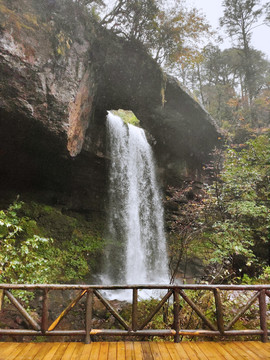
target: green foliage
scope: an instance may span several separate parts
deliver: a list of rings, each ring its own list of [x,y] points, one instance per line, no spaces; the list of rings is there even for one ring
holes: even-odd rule
[[[263,284],[268,283],[270,282],[270,266],[265,266],[263,269],[263,271],[259,277],[259,279]]]
[[[106,23],[109,27],[113,24],[113,30],[118,34],[126,37],[131,40],[138,40],[143,42],[149,41],[150,38],[153,31],[153,26],[155,23],[155,19],[157,15],[159,10],[158,6],[157,1],[153,0],[148,0],[144,1],[138,0],[119,0],[114,2],[114,6],[111,12],[105,16],[102,23]]]
[[[186,64],[179,69],[179,73],[185,86],[192,90],[195,96],[232,139],[238,129],[250,127],[269,127],[269,86],[270,64],[265,54],[252,47],[251,40],[253,31],[260,23],[269,9],[262,6],[261,0],[224,0],[222,4],[224,11],[220,22],[232,40],[231,48],[223,50],[211,43],[204,48],[197,63]]]
[[[188,266],[200,264],[200,268],[196,268],[196,277],[200,276],[212,282],[241,281],[244,275],[257,282],[263,282],[263,277],[267,281],[268,277],[266,265],[269,265],[270,243],[270,142],[269,135],[262,135],[243,144],[240,149],[228,148],[225,152],[217,150],[213,162],[207,169],[212,173],[212,185],[202,189],[195,183],[188,183],[181,189],[167,188],[166,207],[170,210],[167,214],[167,225],[169,232],[169,244],[170,268],[173,280],[181,274],[186,278],[188,274]]]
[[[243,72],[243,80],[245,84],[244,91],[244,95],[246,99],[247,105],[251,106],[254,98],[256,95],[255,76],[256,70],[253,66],[257,63],[252,60],[251,41],[252,31],[259,21],[263,14],[263,8],[261,5],[261,0],[223,0],[224,14],[220,21],[221,26],[224,26],[230,37],[237,40],[239,49],[241,49],[241,60]]]
[[[55,246],[50,249],[51,255],[56,261],[56,266],[51,267],[52,276],[59,282],[66,282],[75,281],[91,275],[92,271],[98,266],[98,259],[102,251],[104,240],[102,236],[103,223],[102,219],[94,219],[91,221],[86,220],[84,217],[76,213],[72,213],[64,214],[61,209],[45,205],[35,203],[25,204],[23,210],[33,215],[35,218],[39,227],[44,234],[54,239]]]
[[[233,134],[238,128],[242,128],[248,126],[266,126],[269,122],[269,115],[268,88],[270,72],[270,64],[263,53],[254,49],[249,49],[249,64],[252,69],[248,74],[252,82],[249,89],[253,93],[251,102],[247,93],[248,85],[246,75],[246,67],[243,61],[244,55],[243,49],[236,47],[221,51],[218,46],[209,45],[202,51],[203,61],[196,68],[192,68],[185,82],[189,82],[196,96],[223,129]]]
[[[198,56],[197,45],[199,39],[204,35],[209,34],[209,26],[206,22],[205,18],[199,14],[198,10],[194,9],[187,10],[184,0],[175,0],[165,5],[157,0],[148,0],[144,1],[138,0],[118,0],[114,2],[114,8],[102,19],[101,24],[114,31],[117,35],[122,36],[133,42],[138,42],[142,43],[152,56],[160,63],[169,67],[176,65],[181,65],[185,61],[190,63],[196,61]]]
[[[153,42],[152,50],[155,55],[155,59],[157,60],[167,68],[173,72],[177,72],[177,69],[192,64],[193,66],[202,60],[202,58],[198,49],[198,44],[203,37],[211,35],[210,26],[203,15],[202,16],[196,8],[192,8],[188,9],[184,0],[175,0],[170,6],[166,5],[160,8],[157,21],[155,38]]]
[[[199,240],[203,225],[201,218],[201,212],[204,207],[203,198],[205,194],[204,190],[200,188],[196,182],[192,182],[186,181],[181,188],[167,187],[166,206],[170,211],[166,214],[167,220],[167,225],[169,232],[168,242],[170,259],[169,263],[169,267],[171,275],[171,281],[172,283],[181,271],[186,279],[186,271],[187,265],[194,261],[193,260],[204,257],[207,250],[202,242]],[[173,209],[173,214],[170,213]]]
[[[125,110],[119,109],[120,110],[115,110],[111,111],[114,112],[112,113],[118,116],[127,124],[127,123],[131,124],[135,126],[139,126],[140,125],[140,121],[132,111]]]
[[[93,224],[85,220],[79,216],[75,217],[62,214],[60,210],[49,206],[35,203],[29,203],[15,202],[6,210],[0,211],[0,281],[14,283],[38,283],[65,282],[76,281],[90,275],[92,271],[97,265],[97,260],[104,242],[100,234],[100,229],[97,223]]]
[[[153,318],[146,326],[145,328],[150,329],[165,329],[170,327],[169,323],[172,323],[173,319],[173,315],[172,306],[168,306],[166,303],[165,305]],[[138,300],[138,314],[137,312],[138,319],[138,323],[141,324],[146,320],[147,316],[155,310],[161,300],[157,298],[149,298],[151,299]],[[121,310],[120,315],[128,322],[130,322],[132,315],[132,304],[128,304]]]
[[[270,223],[270,206],[269,202],[270,194],[270,137],[266,136],[260,136],[253,140],[248,141],[245,148],[238,152],[233,149],[228,149],[225,154],[224,167],[220,174],[209,189],[209,197],[206,202],[206,218],[208,222],[208,227],[207,236],[209,240],[208,245],[213,248],[212,261],[223,265],[230,268],[235,266],[236,258],[243,257],[246,271],[249,266],[256,264],[256,258],[260,263],[260,268],[269,260],[268,256],[270,236],[269,237]]]
[[[263,12],[263,8],[258,6],[262,5],[261,4],[261,0],[223,0],[224,14],[220,21],[221,26],[225,26],[228,34],[232,37],[237,37],[238,40],[244,48],[249,42],[251,38],[251,32],[254,26],[261,16]]]
[[[36,222],[25,216],[20,217],[16,214],[22,206],[22,202],[15,202],[5,211],[0,211],[0,281],[10,283],[23,283],[28,282],[32,283],[43,282],[48,282],[50,279],[49,270],[50,262],[46,254],[51,247],[52,243],[52,239],[43,237],[39,235]]]

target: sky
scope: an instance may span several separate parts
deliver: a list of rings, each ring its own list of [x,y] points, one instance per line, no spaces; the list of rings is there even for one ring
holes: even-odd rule
[[[217,30],[219,26],[219,18],[222,17],[223,13],[222,0],[188,0],[187,3],[189,5],[193,5],[197,8],[202,10],[202,12],[206,17],[209,22],[213,28],[213,29]],[[253,47],[264,52],[267,56],[270,61],[270,27],[264,25],[261,26],[256,28],[253,33],[252,39],[252,43]],[[225,38],[224,44],[219,46],[222,48],[226,48],[231,46],[230,38],[226,39],[227,35],[222,30],[222,37]],[[262,0],[261,3],[266,5],[267,0]]]

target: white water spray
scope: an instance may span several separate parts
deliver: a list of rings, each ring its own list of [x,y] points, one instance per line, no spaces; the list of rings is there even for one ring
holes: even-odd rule
[[[111,159],[109,185],[109,235],[111,243],[108,247],[108,252],[106,262],[106,282],[124,284],[168,283],[168,264],[164,229],[163,208],[156,178],[154,162],[152,150],[142,129],[129,124],[125,125],[121,118],[109,112],[107,119],[108,147]]]

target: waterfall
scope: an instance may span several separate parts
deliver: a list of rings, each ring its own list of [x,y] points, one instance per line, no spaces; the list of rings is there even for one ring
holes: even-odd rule
[[[152,150],[147,140],[143,129],[123,122],[121,118],[109,112],[107,118],[108,149],[111,160],[109,175],[109,206],[108,234],[110,241],[107,251],[106,266],[106,282],[133,284],[156,283],[168,282],[168,266],[165,235],[164,231],[163,208],[156,177],[154,161]]]

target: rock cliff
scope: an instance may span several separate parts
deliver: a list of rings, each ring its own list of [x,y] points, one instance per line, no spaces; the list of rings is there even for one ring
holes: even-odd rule
[[[107,168],[105,122],[107,110],[122,108],[132,110],[140,120],[142,125],[152,137],[158,164],[163,173],[164,182],[169,183],[185,175],[198,173],[203,163],[209,160],[208,154],[218,142],[218,132],[213,121],[197,102],[184,91],[176,79],[166,75],[140,44],[130,43],[99,27],[93,18],[91,23],[75,4],[71,2],[70,9],[61,2],[34,0],[0,0],[0,183],[2,191],[37,192],[47,201],[64,204],[69,208],[99,211],[103,209],[106,190]]]

